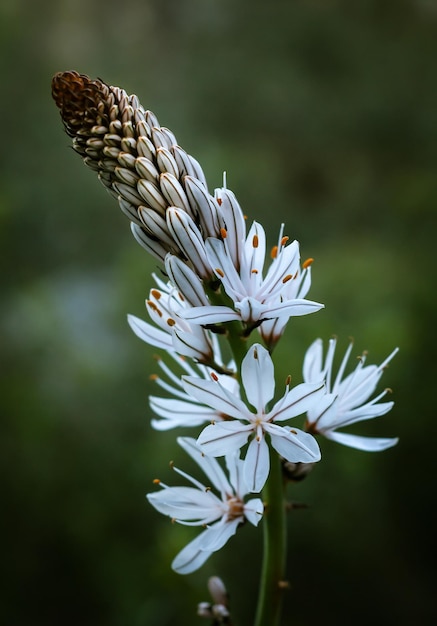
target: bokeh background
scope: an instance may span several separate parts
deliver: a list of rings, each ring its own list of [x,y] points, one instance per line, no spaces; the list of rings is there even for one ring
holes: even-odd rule
[[[142,316],[155,264],[131,237],[126,217],[72,150],[50,95],[50,78],[58,70],[76,69],[137,94],[177,136],[181,145],[201,161],[212,189],[221,185],[223,171],[249,218],[265,223],[273,245],[280,223],[286,221],[288,234],[301,242],[302,255],[315,257],[311,297],[327,304],[323,312],[293,321],[277,351],[278,381],[290,372],[299,383],[304,350],[314,338],[338,335],[341,352],[353,335],[357,354],[368,347],[370,362],[381,362],[396,344],[402,348],[381,382],[394,390],[395,409],[387,416],[356,428],[362,434],[401,437],[397,448],[373,455],[322,442],[323,459],[308,479],[290,489],[290,498],[309,506],[290,515],[289,566],[291,589],[285,603],[283,626],[435,624],[435,493],[436,403],[435,258],[437,186],[437,5],[433,0],[124,0],[1,0],[0,39],[2,138],[0,181],[1,301],[1,538],[1,622],[10,626],[162,626],[204,623],[194,615],[197,602],[208,599],[206,580],[212,573],[222,575],[230,590],[237,625],[251,624],[257,591],[261,531],[246,527],[199,572],[182,578],[169,570],[171,559],[196,531],[174,525],[150,508],[144,498],[156,476],[172,482],[168,461],[188,467],[171,434],[152,432],[147,397],[152,390],[149,375],[157,370],[150,350],[133,335],[126,324],[126,312]]]

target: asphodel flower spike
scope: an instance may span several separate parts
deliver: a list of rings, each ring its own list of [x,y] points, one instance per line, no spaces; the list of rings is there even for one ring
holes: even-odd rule
[[[74,150],[80,154],[85,164],[97,173],[101,182],[118,201],[121,209],[131,220],[133,233],[137,241],[161,262],[169,252],[188,262],[202,278],[213,277],[203,250],[205,238],[220,236],[218,200],[209,194],[204,174],[198,162],[178,145],[173,133],[160,125],[155,115],[141,106],[137,96],[127,94],[123,89],[108,85],[99,79],[94,80],[75,71],[66,71],[55,75],[52,81],[52,95],[60,111],[67,134],[72,137]]]

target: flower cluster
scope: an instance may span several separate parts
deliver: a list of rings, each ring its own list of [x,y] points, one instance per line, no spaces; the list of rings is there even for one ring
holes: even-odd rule
[[[363,450],[382,450],[396,444],[396,439],[366,438],[336,430],[357,422],[382,415],[392,408],[393,402],[380,402],[387,390],[369,400],[395,350],[380,366],[366,365],[364,354],[353,372],[344,376],[351,349],[350,345],[333,382],[333,366],[336,341],[331,339],[324,363],[321,339],[312,344],[305,355],[302,383],[292,387],[288,376],[283,394],[275,399],[275,369],[271,355],[291,318],[319,311],[324,305],[306,298],[311,287],[311,258],[301,264],[298,241],[290,241],[281,225],[276,245],[268,250],[264,228],[256,221],[247,228],[245,216],[234,194],[225,185],[210,192],[200,164],[179,146],[173,133],[160,125],[155,115],[142,107],[136,96],[71,70],[54,76],[51,90],[74,148],[90,169],[94,171],[127,216],[135,239],[162,264],[164,278],[154,275],[155,284],[145,303],[150,322],[131,315],[127,318],[134,333],[145,342],[164,351],[177,369],[172,369],[163,358],[157,362],[164,376],[153,376],[165,396],[152,395],[149,404],[156,415],[151,426],[162,431],[182,426],[197,428],[197,438],[178,437],[178,444],[193,458],[211,482],[207,486],[174,467],[192,486],[170,487],[158,480],[161,490],[146,495],[150,503],[160,512],[183,524],[203,526],[204,530],[179,553],[172,565],[177,572],[186,574],[200,567],[214,551],[218,551],[246,520],[256,526],[264,513],[261,498],[248,496],[262,492],[269,477],[272,454],[289,464],[314,464],[321,458],[317,435]],[[301,429],[288,422],[305,413],[306,417]],[[224,347],[233,354],[227,361],[222,357]]]

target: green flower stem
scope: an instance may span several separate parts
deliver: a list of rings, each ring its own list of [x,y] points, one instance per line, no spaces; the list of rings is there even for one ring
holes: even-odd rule
[[[241,364],[247,352],[247,339],[244,335],[244,331],[243,324],[239,321],[232,321],[221,325],[226,332],[226,336],[236,365],[238,378],[240,376],[241,370]],[[221,306],[233,306],[233,302],[222,289],[214,289],[209,285],[205,283],[204,287],[211,304]]]
[[[264,543],[264,550],[258,604],[255,621],[255,626],[279,626],[280,620],[283,589],[286,585],[284,580],[286,556],[286,536],[285,513],[284,484],[280,460],[277,453],[270,446],[270,473],[263,494],[266,510],[263,521]]]

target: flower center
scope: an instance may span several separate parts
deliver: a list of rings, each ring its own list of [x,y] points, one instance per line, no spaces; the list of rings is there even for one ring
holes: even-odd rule
[[[244,517],[244,504],[238,497],[232,496],[227,499],[228,510],[227,517],[228,521],[241,517]]]

